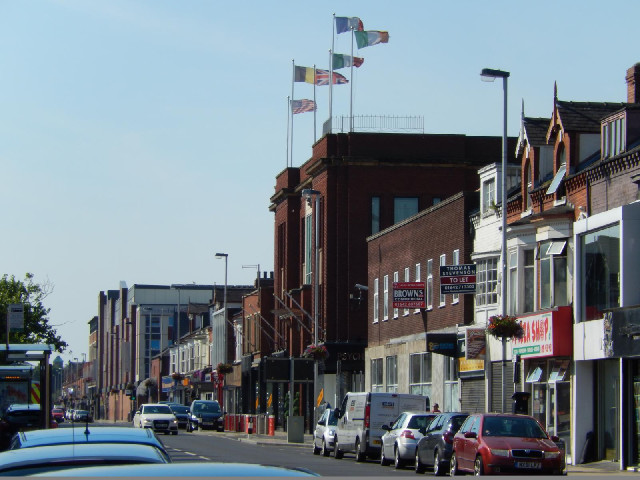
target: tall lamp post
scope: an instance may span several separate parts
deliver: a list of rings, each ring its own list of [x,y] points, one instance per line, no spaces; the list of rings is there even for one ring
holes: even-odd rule
[[[226,328],[227,310],[227,284],[228,262],[228,253],[216,253],[214,258],[219,259],[224,258],[225,262],[224,292],[223,295],[223,305],[225,320],[223,323],[225,329]],[[223,339],[225,339],[223,353],[224,357],[222,361],[225,364],[227,360],[227,355],[226,334]]]
[[[503,116],[502,163],[501,184],[502,220],[501,251],[501,280],[500,284],[501,306],[501,315],[507,315],[506,266],[507,241],[506,237],[507,223],[507,184],[506,180],[507,168],[507,86],[510,73],[505,71],[485,68],[481,72],[481,78],[483,81],[492,82],[497,78],[502,78],[503,82]],[[504,388],[506,353],[506,341],[503,337],[502,342],[502,364],[501,368],[502,380],[502,412],[504,413],[506,409],[506,402]]]
[[[302,196],[310,203],[312,197],[315,197],[315,204],[313,208],[313,213],[315,218],[314,227],[314,247],[313,286],[313,296],[314,312],[313,316],[314,326],[314,345],[318,346],[318,312],[319,304],[318,300],[319,292],[319,255],[318,246],[319,224],[319,215],[320,191],[309,189],[302,189]],[[315,414],[317,406],[319,394],[318,375],[318,360],[314,358],[314,425],[317,420]]]

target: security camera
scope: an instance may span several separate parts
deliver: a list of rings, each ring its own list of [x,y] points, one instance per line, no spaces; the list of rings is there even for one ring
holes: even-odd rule
[[[356,289],[368,291],[368,287],[367,286],[356,283],[355,286]]]

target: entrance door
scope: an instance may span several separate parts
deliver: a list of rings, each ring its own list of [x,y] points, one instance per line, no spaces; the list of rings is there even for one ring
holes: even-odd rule
[[[616,359],[612,359],[599,362],[598,375],[598,390],[599,394],[598,411],[598,448],[599,458],[612,461],[620,461],[619,434],[620,375],[620,360]]]

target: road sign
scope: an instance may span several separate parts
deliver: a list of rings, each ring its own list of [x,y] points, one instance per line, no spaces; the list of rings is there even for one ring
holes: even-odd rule
[[[8,329],[18,329],[20,330],[24,328],[24,304],[8,304]]]
[[[393,282],[393,308],[426,308],[425,282]]]
[[[456,265],[440,266],[440,294],[455,294],[476,293],[476,264],[464,264],[462,265]]]

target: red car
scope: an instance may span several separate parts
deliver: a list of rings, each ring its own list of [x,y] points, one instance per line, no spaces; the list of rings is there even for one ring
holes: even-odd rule
[[[63,410],[58,408],[53,408],[51,414],[51,418],[55,420],[55,421],[59,423],[64,421],[64,412]]]
[[[505,474],[515,474],[520,473],[530,475],[556,474],[562,475],[565,463],[562,452],[554,442],[558,441],[558,437],[549,437],[535,418],[527,415],[485,413],[470,415],[453,438],[453,451],[450,463],[450,475],[455,475],[460,472],[469,472],[478,475]]]

